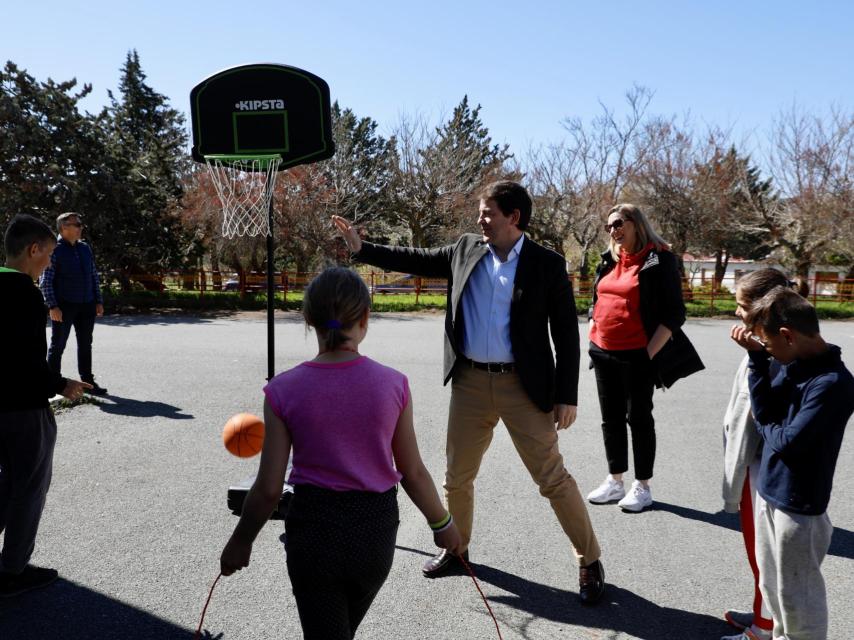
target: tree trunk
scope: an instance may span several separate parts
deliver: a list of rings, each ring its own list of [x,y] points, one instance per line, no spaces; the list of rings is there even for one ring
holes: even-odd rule
[[[189,291],[196,289],[195,282],[197,274],[197,269],[191,269],[186,271],[182,272],[181,276],[182,282],[182,290]]]
[[[840,285],[840,291],[842,299],[847,301],[854,300],[854,263],[852,263],[849,268],[847,273],[846,273],[844,282]]]
[[[121,292],[125,294],[129,293],[131,290],[131,281],[127,269],[123,268],[118,272],[117,276],[120,286]]]
[[[305,256],[300,255],[294,257],[296,271],[298,276],[307,274],[308,270],[308,261]]]
[[[215,247],[212,247],[210,251],[210,257],[212,276],[212,289],[215,291],[222,291],[223,285],[222,275],[220,270],[219,253]]]
[[[684,248],[672,245],[671,250],[675,257],[677,263],[677,267],[680,277],[684,279],[686,275],[684,261],[683,257],[685,252]]]
[[[237,264],[237,271],[239,284],[239,288],[240,298],[243,299],[245,298],[246,290],[246,272],[242,264]]]
[[[424,230],[419,227],[411,226],[410,230],[412,234],[412,247],[418,248],[422,248],[424,244],[425,240],[425,235]]]
[[[715,253],[715,275],[714,273],[715,284],[719,287],[721,285],[727,270],[730,255],[728,251],[724,249],[718,249]]]
[[[580,281],[585,281],[589,280],[590,276],[590,266],[589,249],[583,247],[582,251],[580,264],[578,269]]]
[[[797,260],[796,267],[796,275],[800,278],[806,281],[809,277],[809,273],[812,261],[802,257]]]
[[[673,253],[677,263],[677,268],[680,278],[680,280],[683,284],[682,288],[683,290],[683,297],[685,301],[693,301],[693,293],[689,288],[686,292],[684,285],[686,274],[683,256],[684,256],[685,250],[684,246],[679,246],[675,243],[671,243],[671,252]]]

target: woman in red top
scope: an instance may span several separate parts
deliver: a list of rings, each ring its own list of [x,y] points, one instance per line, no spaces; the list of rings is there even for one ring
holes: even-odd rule
[[[595,372],[602,416],[602,425],[609,475],[602,484],[588,495],[590,503],[603,504],[616,501],[623,510],[638,512],[653,504],[649,482],[652,477],[656,445],[652,399],[654,386],[669,386],[676,379],[703,367],[679,328],[685,321],[685,312],[677,263],[667,244],[653,229],[639,208],[630,204],[619,204],[609,211],[606,227],[610,237],[609,250],[602,254],[602,261],[597,270],[590,316],[590,358]],[[628,469],[628,425],[632,435],[632,446],[636,480],[627,494],[621,477]],[[671,357],[658,357],[663,350],[678,351],[678,363]],[[664,349],[674,342],[674,337],[680,337],[675,348]]]

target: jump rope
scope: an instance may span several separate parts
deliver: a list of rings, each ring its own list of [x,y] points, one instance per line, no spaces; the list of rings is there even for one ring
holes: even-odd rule
[[[474,573],[469,564],[461,554],[456,556],[461,562],[472,580],[484,603],[494,623],[499,640],[503,640],[497,620],[477,580]],[[201,614],[201,618],[195,636],[195,640],[201,640],[201,636],[205,615],[213,594],[214,589],[222,576],[221,571],[214,581],[211,587],[206,601]]]

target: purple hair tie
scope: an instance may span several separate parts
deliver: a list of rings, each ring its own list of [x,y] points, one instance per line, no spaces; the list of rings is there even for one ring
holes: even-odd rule
[[[341,322],[335,319],[334,319],[327,321],[325,325],[327,329],[336,330],[340,330],[342,327]]]

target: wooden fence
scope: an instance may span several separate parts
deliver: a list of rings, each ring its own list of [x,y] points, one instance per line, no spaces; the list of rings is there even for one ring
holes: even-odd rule
[[[212,293],[235,292],[243,296],[267,292],[266,274],[262,272],[245,272],[241,274],[228,272],[196,271],[132,275],[129,280],[148,290],[159,291],[196,291],[201,296]],[[442,296],[446,293],[447,283],[445,279],[423,278],[405,274],[376,271],[360,273],[371,293],[372,301],[376,296],[397,295],[414,295],[416,305],[424,295]],[[840,280],[819,276],[808,279],[810,300],[815,304],[821,301],[830,302],[854,302],[854,279]],[[691,287],[686,278],[683,282],[683,294],[686,302],[704,303],[714,309],[717,302],[734,303],[734,292],[715,283],[707,283],[698,287]],[[274,273],[276,292],[286,297],[290,293],[300,293],[318,272],[285,272]],[[576,298],[591,299],[592,281],[571,273],[569,277]]]

